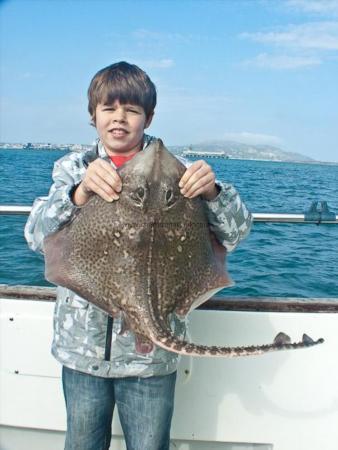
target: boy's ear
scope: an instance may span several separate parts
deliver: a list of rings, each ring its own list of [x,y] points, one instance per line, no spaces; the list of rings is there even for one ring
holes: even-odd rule
[[[154,114],[154,112],[152,112],[147,119],[145,123],[145,125],[144,129],[148,128],[150,125],[152,121]]]

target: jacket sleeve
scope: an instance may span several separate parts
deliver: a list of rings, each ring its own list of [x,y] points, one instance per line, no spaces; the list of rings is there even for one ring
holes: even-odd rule
[[[219,192],[215,199],[210,201],[204,200],[205,208],[208,220],[210,230],[214,233],[218,241],[230,252],[234,250],[243,238],[244,239],[249,233],[252,222],[252,216],[245,205],[242,201],[239,194],[233,185],[216,180],[216,184],[219,189]],[[178,156],[176,157],[187,167],[191,166],[192,162],[182,157]]]
[[[73,213],[79,208],[73,204],[71,197],[71,191],[82,179],[85,169],[81,160],[82,154],[76,153],[72,153],[55,162],[52,176],[53,180],[48,196],[38,198],[34,201],[30,215],[26,224],[24,233],[29,246],[34,251],[43,253],[43,241],[45,237],[58,229],[71,218]]]
[[[252,222],[252,216],[245,205],[242,201],[239,194],[231,184],[216,181],[217,186],[219,187],[220,191],[216,198],[210,201],[204,201],[210,229],[215,235],[218,241],[230,252],[234,250],[243,238],[244,239],[249,233]]]

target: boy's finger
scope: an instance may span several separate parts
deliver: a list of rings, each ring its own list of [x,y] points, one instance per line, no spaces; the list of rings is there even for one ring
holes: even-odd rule
[[[213,174],[208,173],[208,174],[203,177],[199,179],[188,188],[186,189],[182,189],[181,191],[184,196],[190,198],[194,197],[200,194],[201,193],[203,193],[209,189],[214,185],[215,180]]]
[[[203,166],[203,161],[196,161],[188,168],[187,169],[183,175],[179,183],[179,186],[180,188],[184,186],[192,175],[197,171]]]
[[[122,186],[121,180],[118,174],[114,168],[106,161],[100,158],[98,158],[88,166],[87,173],[89,177],[94,175],[94,174],[98,175],[106,181],[110,185],[120,191]]]
[[[109,184],[115,189],[119,191],[121,190],[122,186],[121,178],[120,177],[117,172],[108,162],[101,159],[100,161],[99,159],[99,164],[98,171],[102,177]]]
[[[104,169],[100,169],[95,175],[97,176],[103,181],[117,191],[121,191],[122,185],[121,179],[120,178],[117,173],[109,172]]]
[[[112,188],[110,184],[106,183],[99,175],[95,174],[93,174],[90,179],[88,183],[89,186],[91,190],[99,195],[106,200],[107,198],[100,194],[104,193],[108,198],[117,200],[119,197],[117,192]]]
[[[188,193],[184,195],[187,198],[194,198],[202,194],[203,194],[203,187],[201,187],[196,190],[192,192]]]
[[[201,167],[198,171],[191,175],[191,176],[185,184],[181,189],[181,193],[184,195],[185,194],[192,189],[194,189],[195,185],[198,184],[197,188],[198,187],[204,184],[211,182],[215,180],[214,174],[208,170],[208,167]]]
[[[108,202],[113,202],[114,200],[118,200],[119,197],[115,195],[113,196],[109,196],[104,190],[99,187],[97,187],[97,192],[96,190],[97,195],[98,195],[103,199]]]
[[[199,179],[203,177],[205,175],[209,173],[213,173],[212,169],[211,168],[205,161],[201,160],[202,161],[197,161],[193,165],[189,167],[183,176],[179,184],[179,187],[183,187],[187,189]]]
[[[91,190],[89,191],[98,195],[106,201],[111,202],[115,199],[110,195],[103,189],[92,180],[91,179],[88,183],[87,187],[86,185],[86,190]]]

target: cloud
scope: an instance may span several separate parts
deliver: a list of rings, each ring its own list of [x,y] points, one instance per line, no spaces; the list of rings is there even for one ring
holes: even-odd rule
[[[261,68],[274,69],[280,70],[281,69],[297,69],[303,67],[307,67],[320,65],[322,62],[320,58],[311,56],[300,56],[278,55],[273,55],[265,53],[262,53],[253,58],[242,62],[242,66],[248,66]]]
[[[265,32],[247,33],[243,33],[239,36],[257,42],[296,49],[329,50],[338,50],[338,21],[322,21],[320,22],[313,22],[297,25],[290,25],[283,29]]]
[[[251,59],[242,62],[241,66],[253,66],[263,68],[285,70],[317,66],[324,63],[328,59],[334,59],[338,48],[338,21],[317,21],[294,25],[294,24],[281,27],[272,30],[246,33],[241,33],[239,37],[243,39],[247,39],[263,45],[268,48],[270,47],[270,51],[263,52]]]
[[[282,139],[276,136],[266,134],[258,133],[253,133],[245,131],[240,132],[229,132],[222,135],[223,139],[249,144],[256,145],[273,145],[277,146],[283,143]]]
[[[292,10],[304,12],[305,13],[309,13],[323,15],[338,15],[338,0],[287,0],[284,4],[285,7]]]

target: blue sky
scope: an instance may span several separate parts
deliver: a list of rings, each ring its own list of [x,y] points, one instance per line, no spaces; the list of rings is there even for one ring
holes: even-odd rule
[[[0,54],[1,66],[1,117],[0,142],[90,143],[96,138],[95,129],[89,125],[86,92],[91,78],[99,69],[120,60],[136,63],[150,75],[158,88],[158,105],[150,133],[163,139],[167,145],[188,145],[208,140],[223,139],[255,144],[272,144],[288,151],[296,151],[320,160],[338,161],[338,0],[207,0],[139,0],[135,1],[93,0],[0,0],[1,34]]]

